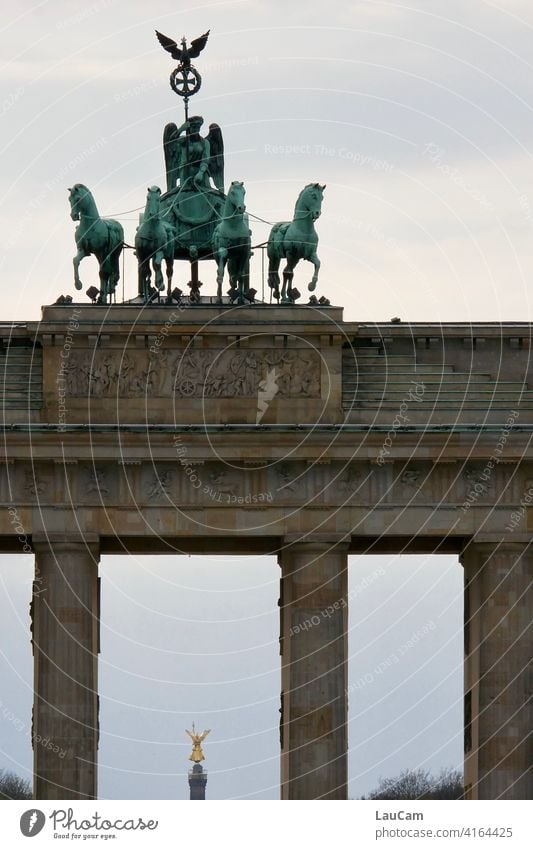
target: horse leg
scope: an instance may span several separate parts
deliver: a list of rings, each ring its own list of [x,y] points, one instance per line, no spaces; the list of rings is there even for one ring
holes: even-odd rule
[[[117,285],[120,279],[120,254],[122,249],[122,245],[118,249],[113,252],[109,259],[108,272],[108,278],[109,292],[111,295],[115,293]]]
[[[243,245],[239,257],[239,278],[240,290],[243,302],[244,303],[249,299],[248,295],[250,288],[250,267],[251,247],[251,243]]]
[[[84,250],[80,248],[76,255],[73,259],[74,273],[74,282],[76,290],[81,290],[83,285],[79,276],[79,266],[82,259],[88,255]]]
[[[281,259],[280,257],[269,257],[268,276],[268,286],[272,289],[273,297],[278,301],[280,297],[280,277],[278,272]]]
[[[249,246],[241,257],[239,278],[241,295],[244,303],[250,287],[249,278],[249,265],[250,257]]]
[[[286,256],[285,255],[284,237],[289,226],[287,222],[277,223],[272,229],[267,244],[267,254],[269,262],[268,273],[268,286],[272,289],[274,298],[279,301],[280,299],[280,282],[279,269],[282,257]]]
[[[241,265],[237,279],[238,283],[238,298],[240,304],[245,304],[246,300],[245,296],[248,291],[249,287],[245,275],[244,270]]]
[[[109,292],[108,278],[108,274],[103,263],[99,268],[100,288],[100,295],[98,299],[98,303],[103,304],[107,304],[107,300]]]
[[[217,252],[218,259],[217,260],[217,303],[222,305],[222,287],[225,269],[228,258],[228,252],[227,248],[220,246]]]
[[[313,263],[314,267],[314,273],[311,281],[308,285],[308,290],[312,292],[315,290],[317,284],[318,276],[321,264],[316,252],[312,252],[314,253],[309,257],[309,261]]]
[[[151,285],[152,281],[151,258],[147,257],[144,261],[144,268],[143,291],[143,298],[145,303],[148,303],[150,295]]]
[[[152,260],[155,274],[155,288],[160,292],[164,287],[163,275],[161,266],[162,266],[163,255],[161,251],[157,251]]]
[[[150,295],[151,281],[151,277],[150,256],[146,257],[143,257],[139,264],[139,285],[140,293],[143,303],[148,303]]]
[[[283,280],[281,298],[281,303],[293,303],[291,296],[289,294],[292,288],[292,281],[295,273],[289,270],[287,265],[283,272]]]
[[[298,261],[298,259],[292,255],[290,253],[287,257],[287,262],[283,272],[282,303],[294,303],[294,301],[290,294],[292,287],[292,283],[294,275],[294,268]]]
[[[173,264],[174,260],[173,255],[168,255],[166,258],[166,266],[167,288],[167,300],[169,304],[171,301],[171,292],[173,273]]]
[[[111,302],[111,299],[115,292],[116,288],[116,284],[118,280],[113,270],[108,270],[106,275],[107,285],[107,291]]]
[[[230,298],[233,303],[236,299],[238,305],[241,305],[245,302],[242,294],[242,287],[238,264],[235,256],[233,253],[229,256],[227,265],[230,285]]]
[[[144,302],[145,299],[145,270],[144,266],[146,261],[137,254],[138,264],[138,294]]]

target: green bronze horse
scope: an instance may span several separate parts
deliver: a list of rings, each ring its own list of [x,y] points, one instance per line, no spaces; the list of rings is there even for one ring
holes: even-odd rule
[[[222,286],[225,268],[227,264],[230,284],[229,296],[231,301],[240,304],[244,304],[249,287],[249,268],[251,252],[251,232],[249,226],[244,199],[245,191],[243,183],[238,181],[233,181],[230,186],[219,223],[216,225],[213,236],[213,251],[217,266],[217,302],[222,304]]]
[[[155,287],[158,291],[164,288],[163,276],[161,268],[163,259],[166,264],[167,290],[167,297],[170,303],[176,233],[173,226],[161,218],[160,206],[161,190],[157,185],[148,188],[145,210],[143,214],[135,236],[135,253],[138,263],[138,284],[139,294],[145,303],[149,302],[151,293],[151,261],[155,275]]]
[[[294,303],[292,284],[294,269],[300,259],[305,259],[313,263],[315,271],[311,281],[308,286],[309,291],[315,291],[321,262],[317,255],[318,236],[314,228],[314,223],[321,213],[321,205],[325,186],[314,183],[306,186],[301,192],[296,202],[293,222],[282,222],[275,224],[271,231],[267,246],[267,252],[269,260],[268,282],[273,292],[274,297],[284,303]],[[282,258],[286,258],[287,262],[283,272],[283,286],[280,294],[280,280],[278,270]]]
[[[79,265],[82,259],[92,254],[96,256],[99,266],[100,290],[98,303],[105,304],[114,292],[120,277],[119,259],[124,245],[124,231],[119,222],[100,218],[93,196],[87,187],[82,184],[75,184],[72,188],[68,189],[72,220],[81,221],[75,232],[75,240],[78,251],[73,260],[75,287],[79,290],[83,288],[79,275]]]

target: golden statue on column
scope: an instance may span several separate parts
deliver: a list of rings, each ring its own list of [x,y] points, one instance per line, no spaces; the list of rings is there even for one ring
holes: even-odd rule
[[[192,727],[192,731],[186,729],[186,733],[190,736],[193,746],[192,752],[188,758],[195,763],[199,763],[205,759],[201,745],[204,740],[210,732],[211,729],[204,730],[203,734],[197,734],[195,728],[194,721]]]

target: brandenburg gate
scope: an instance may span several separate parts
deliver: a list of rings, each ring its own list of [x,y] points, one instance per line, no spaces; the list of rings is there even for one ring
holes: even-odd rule
[[[233,180],[226,189],[223,132],[215,122],[202,136],[203,117],[188,115],[189,99],[200,90],[201,77],[192,64],[207,45],[209,31],[188,44],[157,32],[159,43],[178,62],[169,83],[184,105],[184,123],[167,123],[162,132],[167,191],[150,185],[132,246],[127,243],[121,221],[101,216],[89,187],[77,182],[69,190],[71,218],[79,222],[75,232],[74,285],[81,291],[80,263],[92,253],[99,265],[99,286],[86,290],[93,304],[73,304],[70,294],[43,308],[41,320],[2,326],[0,385],[4,453],[0,473],[0,544],[2,552],[35,552],[35,576],[31,601],[31,634],[34,662],[34,794],[37,799],[95,799],[99,726],[98,671],[100,613],[99,558],[108,553],[277,554],[280,568],[281,744],[281,798],[286,799],[344,799],[347,792],[347,623],[348,607],[347,564],[349,553],[458,553],[465,571],[464,665],[465,796],[470,799],[532,799],[531,771],[531,577],[533,562],[533,383],[530,324],[359,323],[344,320],[343,310],[315,293],[302,305],[293,277],[299,259],[314,266],[308,292],[316,292],[320,266],[316,229],[326,186],[311,182],[298,193],[291,221],[271,223],[269,241],[253,246],[243,181]],[[124,304],[115,303],[122,250],[134,246],[138,269],[137,296]],[[256,248],[267,250],[269,303],[250,286],[250,257]],[[217,295],[200,294],[199,260],[216,261]],[[172,283],[175,260],[191,269],[187,297]]]
[[[35,577],[31,602],[31,637],[34,661],[33,732],[68,753],[65,758],[34,742],[34,793],[36,799],[89,799],[97,797],[99,602],[98,559],[108,553],[277,554],[280,568],[281,744],[281,798],[286,799],[344,799],[347,791],[347,672],[348,556],[352,553],[457,553],[464,568],[464,703],[465,793],[467,799],[532,799],[531,771],[531,579],[533,563],[533,378],[531,360],[531,325],[519,323],[455,324],[360,323],[344,320],[341,307],[286,304],[221,305],[206,296],[193,305],[57,305],[43,307],[41,321],[2,325],[1,378],[4,454],[0,475],[0,543],[2,552],[35,552]]]

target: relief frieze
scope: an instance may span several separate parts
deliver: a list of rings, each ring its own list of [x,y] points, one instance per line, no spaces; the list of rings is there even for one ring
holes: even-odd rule
[[[63,375],[66,385],[66,394],[70,396],[95,397],[185,397],[217,398],[256,397],[268,386],[271,391],[272,399],[280,397],[320,397],[320,360],[317,351],[305,349],[279,351],[275,349],[230,349],[210,350],[160,351],[155,354],[149,351],[120,351],[72,352],[67,365],[63,366]]]

